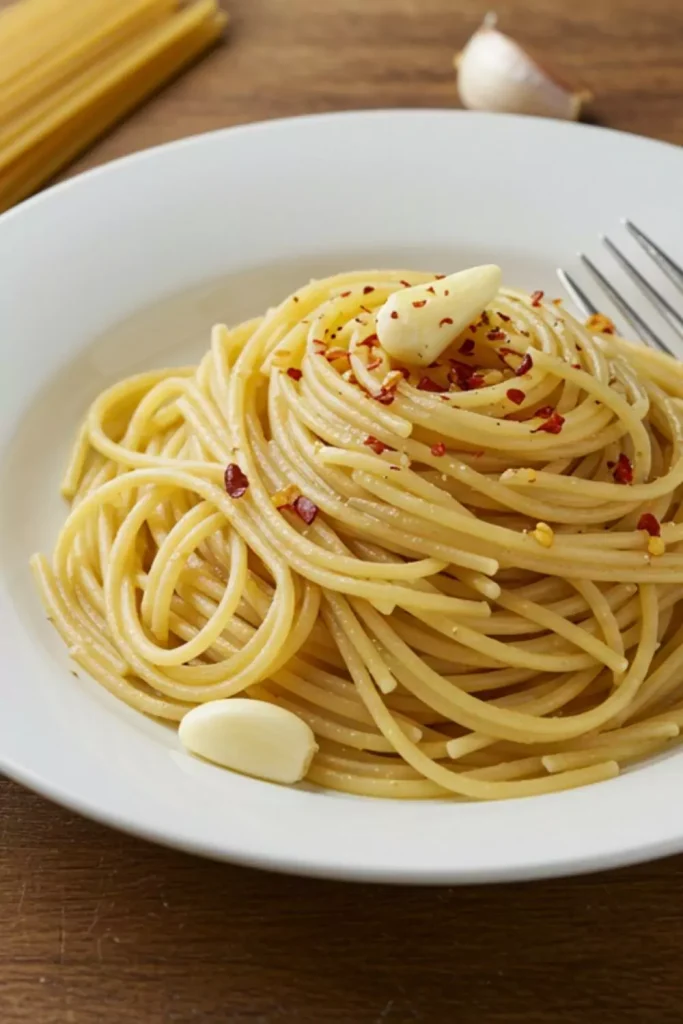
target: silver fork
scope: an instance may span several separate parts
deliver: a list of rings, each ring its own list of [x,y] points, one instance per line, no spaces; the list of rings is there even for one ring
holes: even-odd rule
[[[661,337],[623,297],[605,276],[585,254],[579,253],[579,258],[592,277],[644,343],[672,355],[671,349]],[[683,341],[683,315],[654,287],[608,237],[601,236],[602,243],[638,288],[651,302],[664,319]],[[622,223],[639,245],[683,295],[683,269],[643,232],[626,218]],[[556,271],[564,288],[586,317],[593,315],[599,311],[573,277],[561,268]]]

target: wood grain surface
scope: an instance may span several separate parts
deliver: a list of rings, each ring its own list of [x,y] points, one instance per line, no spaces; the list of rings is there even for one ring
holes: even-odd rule
[[[83,820],[6,781],[0,781],[0,1024],[278,1024],[401,1024],[407,1022],[471,1024],[622,1024],[679,1024],[683,1019],[683,858],[583,879],[501,887],[427,890],[357,886],[288,878],[219,865],[161,849]],[[232,17],[228,41],[121,125],[71,169],[71,173],[140,148],[225,125],[314,111],[381,106],[455,106],[451,57],[480,20],[488,4],[467,0],[223,0]],[[502,24],[558,70],[594,90],[594,120],[615,127],[683,144],[683,2],[673,0],[498,0]]]

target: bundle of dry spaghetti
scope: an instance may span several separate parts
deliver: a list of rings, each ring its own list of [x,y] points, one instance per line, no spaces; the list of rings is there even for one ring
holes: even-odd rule
[[[0,213],[33,192],[101,134],[218,39],[227,19],[214,0],[196,0],[187,4],[181,0],[22,0],[0,13]]]

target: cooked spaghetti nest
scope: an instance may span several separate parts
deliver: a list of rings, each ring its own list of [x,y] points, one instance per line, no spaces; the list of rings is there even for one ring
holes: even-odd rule
[[[683,369],[674,360],[618,337],[606,320],[586,328],[556,304],[506,289],[429,369],[395,365],[378,342],[375,314],[394,290],[441,279],[421,272],[352,272],[310,283],[259,318],[212,332],[210,349],[198,365],[143,373],[116,384],[95,399],[83,423],[62,488],[72,507],[50,560],[38,554],[32,564],[49,614],[76,662],[113,694],[145,714],[177,722],[196,704],[239,694],[285,706],[310,724],[320,747],[307,778],[323,786],[358,794],[410,798],[457,796],[492,799],[546,793],[614,777],[622,766],[671,744],[683,722],[683,516],[681,512]]]

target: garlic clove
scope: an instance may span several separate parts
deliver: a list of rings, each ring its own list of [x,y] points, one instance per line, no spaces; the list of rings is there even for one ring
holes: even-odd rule
[[[398,290],[389,297],[377,314],[376,327],[381,346],[396,360],[420,366],[429,366],[494,299],[501,285],[501,269],[494,265],[486,265],[461,271],[426,284]]]
[[[548,72],[515,41],[496,29],[497,17],[490,13],[455,60],[458,92],[463,105],[469,109],[527,114],[559,119],[578,120],[584,104],[592,97],[585,91],[573,91]]]
[[[231,698],[207,702],[192,709],[184,716],[179,726],[179,740],[190,752],[229,769],[265,780],[285,784],[292,784],[304,778],[318,749],[314,734],[308,724],[288,709],[259,700],[246,698]]]

